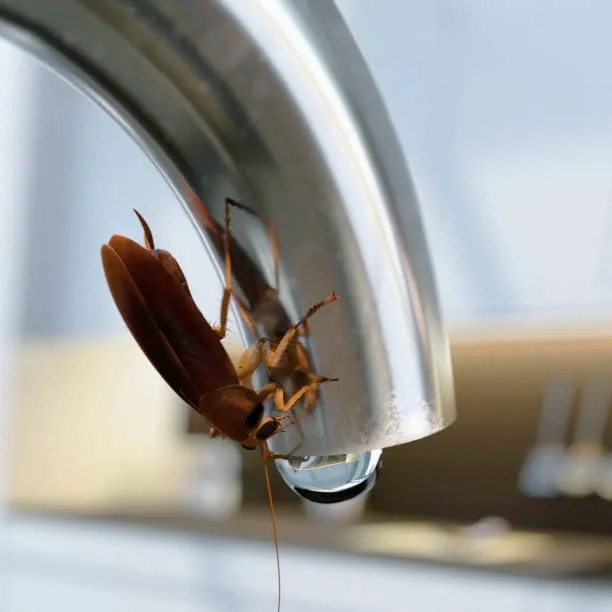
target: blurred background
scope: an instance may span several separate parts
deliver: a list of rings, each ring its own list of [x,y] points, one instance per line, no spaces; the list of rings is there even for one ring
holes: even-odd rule
[[[605,2],[410,2],[386,0],[383,7],[357,0],[337,0],[383,93],[413,174],[432,251],[446,325],[450,334],[459,418],[446,432],[386,452],[378,484],[370,494],[353,502],[323,508],[306,505],[272,473],[279,522],[285,610],[490,610],[612,610],[612,84],[607,80],[612,6]],[[204,315],[217,318],[222,289],[217,273],[187,215],[178,214],[173,193],[141,150],[109,116],[52,72],[8,43],[0,44],[0,65],[4,86],[0,91],[0,256],[0,318],[0,358],[10,371],[1,410],[4,453],[1,610],[272,610],[275,594],[274,554],[261,464],[232,444],[208,440],[183,405],[163,383],[129,335],[111,299],[101,267],[100,248],[115,232],[141,241],[141,230],[131,209],[136,206],[149,222],[159,245],[176,255]],[[232,332],[224,343],[234,357],[241,349],[240,338]],[[371,595],[346,588],[355,581],[372,586]]]

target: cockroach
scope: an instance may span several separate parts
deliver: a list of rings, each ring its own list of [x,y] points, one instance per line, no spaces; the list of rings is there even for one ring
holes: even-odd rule
[[[278,607],[280,611],[280,568],[277,530],[267,460],[290,457],[269,451],[267,440],[299,420],[287,414],[301,397],[324,383],[339,380],[318,376],[286,399],[283,387],[277,382],[271,382],[256,390],[245,385],[262,361],[269,371],[279,367],[288,349],[303,330],[307,322],[319,309],[339,299],[334,292],[310,308],[303,318],[289,329],[277,343],[263,337],[243,352],[235,369],[221,341],[226,335],[228,310],[233,293],[230,248],[230,199],[225,200],[225,286],[221,305],[220,326],[212,327],[195,304],[185,277],[176,259],[167,251],[156,248],[151,230],[140,213],[134,209],[144,232],[145,247],[124,236],[114,235],[101,249],[103,268],[112,297],[127,327],[151,363],[170,387],[210,424],[210,437],[230,438],[249,451],[260,447],[271,514],[278,573]],[[263,403],[271,397],[277,411],[285,415],[278,417],[265,417]]]

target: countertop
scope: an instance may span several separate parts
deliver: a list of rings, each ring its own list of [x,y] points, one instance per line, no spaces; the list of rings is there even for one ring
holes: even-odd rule
[[[361,555],[517,575],[539,579],[611,581],[612,577],[612,538],[570,533],[525,531],[506,527],[501,521],[493,519],[470,525],[413,520],[402,520],[369,514],[358,523],[313,522],[300,512],[279,507],[277,511],[278,530],[281,544],[353,555]],[[269,513],[262,509],[245,509],[227,518],[213,518],[176,510],[132,509],[110,511],[38,510],[13,509],[15,516],[46,516],[68,522],[92,522],[151,527],[164,531],[176,531],[255,541],[272,541],[272,530]]]

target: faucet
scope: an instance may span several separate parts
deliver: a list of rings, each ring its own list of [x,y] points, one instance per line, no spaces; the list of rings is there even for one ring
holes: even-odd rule
[[[305,342],[313,370],[340,381],[320,387],[317,409],[270,443],[273,452],[295,454],[294,460],[277,460],[277,468],[289,486],[309,500],[325,503],[347,499],[374,486],[384,449],[431,435],[450,425],[456,417],[449,348],[440,313],[433,268],[413,182],[386,108],[357,46],[333,1],[248,0],[205,0],[171,3],[158,0],[147,2],[88,3],[87,12],[75,0],[56,10],[45,0],[29,0],[16,4],[0,0],[0,33],[41,58],[107,110],[136,139],[171,184],[221,270],[223,209],[226,196],[246,204],[257,216],[234,210],[232,217],[232,251],[235,289],[243,305],[242,336],[250,342],[259,335],[278,336],[300,319],[309,306],[336,290],[341,299],[314,316]],[[273,229],[278,243],[272,248],[267,224]],[[275,248],[278,253],[278,275],[275,268]]]

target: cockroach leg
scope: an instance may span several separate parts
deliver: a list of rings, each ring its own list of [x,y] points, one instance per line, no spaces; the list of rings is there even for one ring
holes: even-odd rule
[[[262,216],[246,205],[233,199],[229,198],[227,200],[229,204],[254,216],[259,219],[266,228],[268,233],[271,246],[274,263],[274,287],[277,292],[279,288],[279,280],[280,270],[279,259],[278,238],[271,224],[265,220]]]
[[[297,446],[292,449],[288,454],[272,453],[267,446],[263,447],[264,449],[264,453],[266,460],[271,460],[280,459],[289,460],[293,459],[296,451],[302,446],[303,442],[299,442]]]
[[[283,388],[280,384],[275,382],[271,382],[261,387],[257,392],[258,395],[261,401],[264,402],[271,398],[274,395],[278,393],[284,393]]]
[[[271,341],[269,338],[261,337],[252,345],[243,352],[238,362],[236,370],[240,384],[242,384],[250,378],[262,361],[267,364],[270,359],[268,357],[270,350],[269,346]]]
[[[293,456],[289,454],[281,454],[268,452],[265,456],[266,460],[274,460],[278,459],[289,460],[293,458]]]
[[[227,439],[226,438],[226,436],[220,431],[214,427],[210,427],[208,434],[209,438],[214,439],[212,438],[217,438],[221,440]]]
[[[298,391],[292,395],[288,402],[287,402],[282,406],[275,402],[276,408],[279,412],[288,412],[303,395],[318,388],[322,384],[329,382],[337,382],[339,378],[319,377],[316,381],[308,385],[304,386]],[[287,427],[283,426],[279,431],[281,431]]]
[[[274,364],[275,353],[272,347],[278,345],[278,341],[265,337],[260,337],[255,343],[244,350],[237,364],[237,372],[240,384],[243,384],[255,371],[260,364],[264,364],[270,377],[273,368],[280,364]],[[305,349],[295,337],[289,343],[295,345],[296,355],[296,368],[302,368],[305,372],[309,366],[305,354]]]
[[[285,413],[289,411],[302,396],[310,391],[327,382],[335,382],[339,380],[338,378],[319,377],[316,381],[303,387],[291,396],[289,400],[285,401],[285,393],[283,387],[279,383],[273,382],[261,387],[257,392],[262,402],[267,400],[274,395],[274,402],[276,410],[281,413]],[[287,428],[284,425],[281,429]]]
[[[271,365],[272,368],[277,367],[280,363],[286,350],[290,343],[298,333],[298,329],[303,328],[307,321],[319,310],[326,305],[334,302],[340,298],[333,292],[323,300],[317,303],[311,307],[303,318],[295,325],[288,330],[280,341],[277,348],[273,353]]]
[[[242,316],[243,321],[247,324],[252,334],[256,334],[256,328],[251,315],[251,310],[245,301],[232,289],[232,296],[234,299]]]
[[[307,393],[305,399],[304,397],[303,404],[304,410],[307,415],[312,413],[315,409],[318,403],[318,387],[310,389]]]
[[[227,320],[230,300],[233,292],[232,287],[231,257],[230,252],[230,201],[226,198],[225,207],[225,269],[225,287],[221,305],[220,326],[213,328],[221,340],[224,338],[227,330]]]

